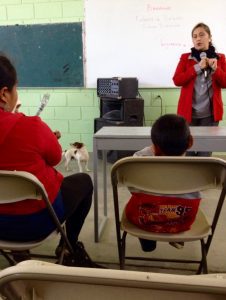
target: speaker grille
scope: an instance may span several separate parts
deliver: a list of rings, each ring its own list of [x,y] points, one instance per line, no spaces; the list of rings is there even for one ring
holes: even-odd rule
[[[138,94],[138,79],[136,78],[98,78],[97,81],[97,95],[100,97],[108,97],[117,99],[130,98],[136,98]]]

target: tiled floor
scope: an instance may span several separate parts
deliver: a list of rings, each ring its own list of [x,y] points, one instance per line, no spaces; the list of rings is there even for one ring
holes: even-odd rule
[[[105,264],[105,266],[115,269],[119,269],[117,251],[117,246],[115,234],[115,227],[113,213],[113,204],[111,187],[108,179],[108,198],[109,218],[105,229],[99,243],[94,243],[94,229],[93,206],[84,225],[81,233],[80,238],[84,243],[88,253],[97,262]],[[226,257],[225,253],[226,247],[226,205],[224,205],[215,234],[208,256],[208,264],[210,273],[226,272]],[[144,262],[140,263],[130,262],[126,268],[136,270],[168,273],[189,274],[193,273],[197,266],[195,265],[184,265],[172,263],[164,263]],[[200,252],[200,247],[199,242],[187,243],[183,249],[179,250],[174,248],[167,243],[159,242],[155,251],[148,254],[154,257],[185,258],[199,258]],[[202,207],[208,214],[211,209],[216,191],[211,191],[203,195]],[[130,254],[143,254],[137,239],[129,236],[128,241],[127,248]],[[51,240],[47,243],[38,249],[35,250],[38,252],[53,253],[58,241]],[[126,203],[129,196],[128,191],[121,191],[121,200],[122,204]],[[7,267],[8,265],[4,259],[0,256],[0,267],[3,268]],[[68,175],[72,172],[65,172],[62,164],[57,167],[66,175]],[[90,162],[90,169],[92,169],[92,162]],[[110,170],[111,164],[108,165],[108,170]],[[90,173],[92,177],[92,170]],[[99,201],[102,202],[100,197]],[[101,175],[101,169],[99,171]]]

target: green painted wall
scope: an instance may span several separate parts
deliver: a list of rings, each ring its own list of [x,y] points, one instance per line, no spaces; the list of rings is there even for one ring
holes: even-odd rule
[[[99,103],[95,89],[85,89],[76,88],[72,89],[19,89],[19,94],[23,107],[21,111],[28,115],[34,115],[44,92],[49,92],[51,95],[50,101],[41,116],[49,125],[54,130],[59,129],[63,135],[60,141],[64,149],[68,147],[69,143],[76,141],[83,141],[91,152],[92,150],[93,122],[95,117],[99,117]],[[69,22],[84,21],[84,11],[83,0],[0,0],[0,25],[31,24]],[[175,113],[179,94],[179,89],[174,89],[140,89],[140,93],[145,101],[145,125],[149,126],[156,118],[165,113]],[[226,91],[223,91],[224,104],[226,105]],[[226,126],[226,117],[221,124]],[[158,96],[159,94],[162,99],[162,104]]]

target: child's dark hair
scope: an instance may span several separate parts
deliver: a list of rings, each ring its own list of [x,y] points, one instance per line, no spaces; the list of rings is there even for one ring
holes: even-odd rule
[[[17,82],[17,75],[16,71],[14,67],[10,61],[6,56],[1,53],[0,54],[0,89],[4,87],[6,87],[11,91],[13,87]]]
[[[181,116],[174,114],[166,114],[157,119],[154,123],[151,130],[151,138],[154,145],[158,146],[163,153],[167,156],[179,156],[183,154],[188,148],[189,146],[190,134],[191,136],[189,126],[186,120]]]

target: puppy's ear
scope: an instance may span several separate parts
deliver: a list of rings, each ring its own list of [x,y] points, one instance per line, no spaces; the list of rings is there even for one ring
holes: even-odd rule
[[[83,147],[83,143],[77,142],[76,145],[77,148],[80,149]]]
[[[77,142],[73,142],[75,143],[70,143],[71,146],[76,147],[77,147]]]

